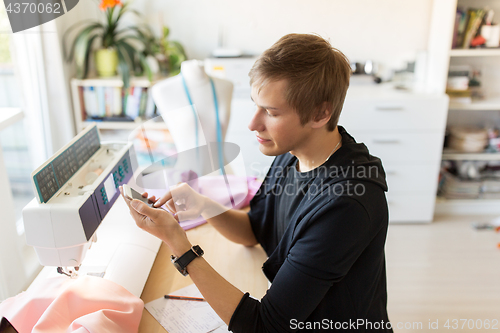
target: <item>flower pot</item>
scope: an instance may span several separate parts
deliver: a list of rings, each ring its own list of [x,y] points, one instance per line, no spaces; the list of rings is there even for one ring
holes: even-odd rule
[[[118,55],[116,49],[108,48],[106,49],[100,49],[96,51],[95,56],[96,68],[99,76],[104,77],[115,76],[118,64]]]

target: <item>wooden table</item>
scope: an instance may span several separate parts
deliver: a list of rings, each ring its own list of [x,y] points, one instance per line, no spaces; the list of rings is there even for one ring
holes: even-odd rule
[[[204,257],[212,266],[216,270],[228,281],[244,292],[249,292],[253,296],[260,299],[266,293],[268,286],[267,280],[261,269],[263,262],[268,258],[260,245],[255,247],[246,247],[229,241],[220,234],[210,224],[206,224],[187,231],[188,238],[194,246],[198,244],[205,252]],[[170,262],[171,251],[164,242],[160,248],[141,296],[142,300],[147,303],[193,283],[190,277],[183,277]],[[139,333],[154,333],[166,331],[145,308],[139,328]]]

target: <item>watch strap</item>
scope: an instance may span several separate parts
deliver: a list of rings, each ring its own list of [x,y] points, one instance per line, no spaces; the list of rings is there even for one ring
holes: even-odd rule
[[[186,268],[191,261],[198,257],[203,255],[204,253],[202,249],[197,245],[195,245],[189,250],[178,258],[174,256],[172,256],[172,261],[176,263],[178,266],[182,274],[186,274]]]
[[[196,253],[190,249],[176,260],[176,263],[183,268],[184,268],[193,260],[197,257]]]

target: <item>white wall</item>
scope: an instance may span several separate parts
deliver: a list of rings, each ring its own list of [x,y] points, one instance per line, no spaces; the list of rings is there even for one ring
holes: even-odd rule
[[[218,44],[219,30],[224,29],[226,46],[238,48],[249,54],[255,55],[262,52],[282,36],[290,32],[309,33],[314,32],[330,39],[331,43],[343,52],[352,60],[360,61],[369,59],[384,63],[392,68],[401,67],[405,61],[413,60],[417,51],[427,49],[431,12],[433,0],[236,0],[186,0],[182,1],[166,0],[134,0],[131,5],[144,14],[150,24],[159,32],[161,19],[170,27],[172,39],[182,41],[190,58],[205,59]],[[76,8],[57,20],[59,30],[63,32],[74,23],[85,18],[96,17],[100,14],[95,1],[80,1]]]
[[[75,8],[55,20],[60,43],[61,43],[61,51],[63,46],[63,36],[72,26],[77,25],[81,22],[89,19],[93,20],[104,17],[98,7],[98,1],[94,0],[81,0]],[[65,73],[68,77],[68,88],[70,87],[69,80],[76,75],[76,67],[64,61],[64,65]],[[74,40],[75,32],[78,32],[86,25],[82,22],[80,28],[73,29],[73,33],[68,34],[70,43]],[[68,42],[67,48],[69,51],[70,46]]]
[[[399,67],[403,61],[414,59],[416,51],[427,49],[432,4],[432,0],[265,0],[213,0],[209,1],[195,0],[174,1],[170,0],[135,0],[133,6],[145,13],[151,24],[159,24],[161,12],[164,21],[171,29],[171,37],[180,41],[185,45],[189,57],[202,59],[208,56],[217,45],[220,27],[225,27],[227,46],[239,48],[249,54],[258,54],[270,46],[283,35],[293,32],[306,33],[314,32],[329,38],[332,44],[343,52],[352,60],[363,60],[370,59],[385,63],[391,67]]]
[[[223,29],[225,33],[225,46],[239,48],[247,54],[258,55],[285,34],[293,32],[306,33],[314,32],[330,39],[331,43],[347,55],[351,61],[373,60],[393,69],[403,67],[406,61],[414,60],[417,52],[428,48],[433,0],[267,0],[186,0],[182,1],[166,0],[132,0],[132,7],[143,13],[148,23],[159,33],[162,21],[170,27],[172,39],[180,41],[185,47],[189,58],[203,59],[210,56],[212,50],[218,46],[219,31]],[[72,25],[87,19],[103,18],[103,14],[98,8],[97,1],[81,0],[74,9],[56,20],[59,39]],[[67,86],[69,89],[69,81],[75,74],[74,66],[65,64],[64,71]],[[124,20],[129,24],[134,22],[134,15],[127,15]]]

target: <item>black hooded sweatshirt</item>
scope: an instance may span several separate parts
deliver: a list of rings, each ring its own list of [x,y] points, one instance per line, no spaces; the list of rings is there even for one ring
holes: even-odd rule
[[[364,143],[358,143],[339,125],[339,131],[342,137],[342,146],[306,181],[302,199],[297,201],[283,213],[280,204],[289,172],[293,172],[297,161],[296,157],[288,153],[276,157],[260,189],[250,203],[249,219],[256,238],[269,257],[263,266],[263,271],[272,284],[260,302],[245,293],[230,320],[229,329],[233,332],[294,332],[298,331],[317,332],[329,331],[376,332],[392,332],[386,309],[387,300],[385,256],[384,248],[388,224],[388,209],[385,194],[387,187],[384,170],[380,159],[370,155]],[[276,216],[287,216],[290,220],[280,229]]]

